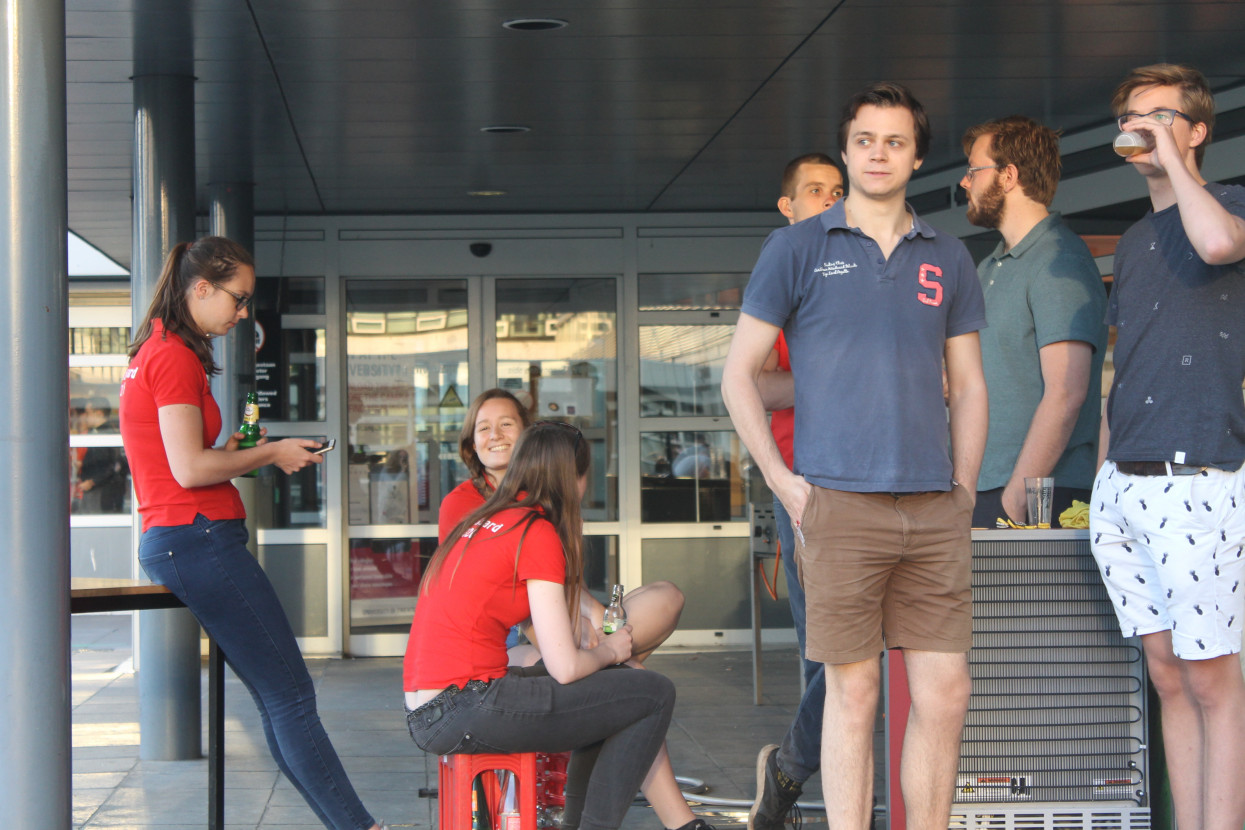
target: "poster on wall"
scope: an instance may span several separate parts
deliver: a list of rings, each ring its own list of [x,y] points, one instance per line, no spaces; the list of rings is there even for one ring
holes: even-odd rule
[[[281,403],[280,375],[278,369],[280,358],[280,315],[254,308],[256,340],[255,380],[261,415],[261,420],[285,420],[280,409]]]

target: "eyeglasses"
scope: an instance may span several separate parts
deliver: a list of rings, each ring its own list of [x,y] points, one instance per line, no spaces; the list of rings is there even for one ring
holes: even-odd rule
[[[965,177],[971,182],[976,172],[987,169],[997,169],[1003,165],[995,164],[993,165],[986,165],[974,167],[971,166],[966,168],[966,172]]]
[[[207,281],[212,285],[228,294],[236,300],[236,310],[240,311],[246,308],[250,303],[252,298],[235,292],[213,281]]]
[[[1188,115],[1175,109],[1165,108],[1159,108],[1143,114],[1131,112],[1126,112],[1117,117],[1117,123],[1122,130],[1126,124],[1139,119],[1148,119],[1160,125],[1167,126],[1173,125],[1177,117],[1182,118],[1192,124],[1197,122]]]
[[[572,432],[575,437],[575,443],[574,448],[576,452],[584,438],[580,429],[573,425],[565,422],[549,420],[541,420],[533,423],[532,426],[555,426]]]

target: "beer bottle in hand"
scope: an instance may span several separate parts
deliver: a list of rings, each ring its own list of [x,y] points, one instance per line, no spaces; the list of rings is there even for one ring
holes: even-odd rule
[[[626,614],[621,602],[623,594],[623,586],[615,584],[612,589],[611,601],[604,611],[602,629],[604,633],[609,634],[616,632],[626,625]]]
[[[238,431],[244,437],[238,441],[238,448],[243,449],[255,447],[261,437],[259,422],[259,407],[257,393],[253,391],[247,393],[243,417],[243,422]],[[242,475],[246,477],[257,477],[257,470],[252,470]]]

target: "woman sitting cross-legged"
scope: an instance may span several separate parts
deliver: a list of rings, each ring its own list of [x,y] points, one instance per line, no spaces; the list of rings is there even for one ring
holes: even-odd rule
[[[525,430],[515,443],[507,474],[484,505],[473,511],[441,544],[425,572],[407,646],[404,673],[408,725],[413,739],[423,750],[438,754],[473,753],[570,752],[563,829],[609,830],[619,826],[662,746],[674,705],[674,685],[662,675],[624,665],[633,653],[630,627],[592,639],[592,647],[581,647],[582,537],[580,502],[587,480],[589,449],[578,429],[565,424],[541,422]],[[540,644],[542,662],[532,667],[509,667],[505,642],[510,627],[529,619]],[[708,826],[696,819],[687,825]]]

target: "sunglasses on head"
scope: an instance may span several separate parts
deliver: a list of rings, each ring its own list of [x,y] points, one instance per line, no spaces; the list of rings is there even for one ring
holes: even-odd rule
[[[541,420],[533,423],[533,426],[552,426],[567,430],[573,433],[575,437],[575,442],[574,449],[577,451],[580,444],[583,440],[583,436],[581,430],[575,426],[565,422],[549,420]]]

